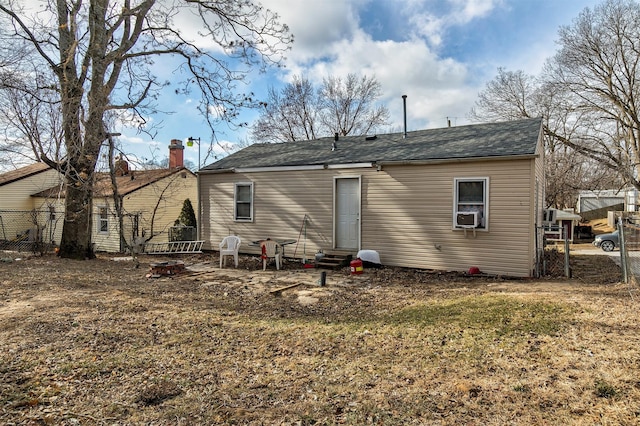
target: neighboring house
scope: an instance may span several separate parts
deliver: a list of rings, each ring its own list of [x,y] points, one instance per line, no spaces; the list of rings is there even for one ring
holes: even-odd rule
[[[53,206],[54,201],[34,199],[31,195],[48,188],[61,185],[63,180],[61,175],[55,170],[43,163],[35,163],[0,175],[0,241],[32,241],[40,237],[50,240],[59,240],[62,230],[62,223]]]
[[[139,170],[130,170],[126,161],[120,159],[116,164],[116,178],[119,196],[122,201],[124,216],[122,225],[126,244],[131,245],[144,241],[163,242],[168,241],[168,231],[180,214],[185,199],[189,198],[197,212],[197,179],[194,173],[183,167],[183,146],[181,140],[172,140],[170,146],[169,169]],[[94,187],[92,240],[97,251],[122,252],[124,248],[120,240],[120,224],[115,210],[112,185],[109,173],[97,173]],[[44,190],[41,186],[32,186],[28,188],[39,190],[28,192],[26,188],[22,198],[31,198],[33,208],[45,207],[58,219],[63,219],[65,208],[65,194],[64,185],[58,184],[54,187],[49,184],[49,188]],[[63,221],[59,220],[55,237],[51,238],[56,244],[60,242]]]
[[[361,249],[377,251],[384,265],[441,270],[467,271],[472,265],[489,274],[527,277],[535,274],[537,260],[542,243],[542,233],[536,230],[541,226],[544,200],[544,156],[540,118],[509,122],[483,124],[362,137],[323,138],[318,140],[275,144],[254,144],[202,169],[199,176],[201,192],[203,221],[200,238],[208,241],[212,250],[225,235],[236,234],[243,238],[241,252],[257,254],[260,249],[246,243],[269,237],[276,240],[297,239],[297,245],[287,247],[287,256],[312,258],[317,250],[343,250],[355,254]]]
[[[36,202],[30,195],[37,192],[50,188],[55,185],[59,185],[62,181],[62,177],[56,170],[52,169],[44,163],[36,163],[8,172],[0,174],[0,210],[19,210],[26,211],[41,207]]]
[[[564,241],[566,237],[573,244],[576,233],[576,227],[581,221],[582,217],[570,210],[548,209],[544,212],[547,220],[544,221],[545,236],[548,241]]]
[[[577,212],[585,219],[590,219],[603,218],[607,217],[608,211],[619,211],[634,212],[638,211],[638,191],[634,188],[616,190],[580,191],[578,195]]]
[[[197,178],[192,172],[182,167],[172,167],[167,169],[136,171],[121,171],[117,178],[118,193],[122,200],[123,211],[125,215],[123,226],[125,238],[128,244],[150,240],[154,242],[168,242],[168,231],[180,214],[185,199],[189,198],[197,210]],[[92,239],[97,251],[120,252],[124,249],[120,244],[118,233],[119,227],[118,218],[114,209],[113,191],[109,180],[102,180],[96,187],[93,200],[95,232]]]

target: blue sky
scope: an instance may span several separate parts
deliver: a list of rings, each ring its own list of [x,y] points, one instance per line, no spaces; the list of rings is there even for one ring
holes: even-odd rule
[[[267,86],[281,87],[295,74],[302,74],[318,85],[326,75],[341,76],[354,73],[375,77],[382,86],[382,96],[379,101],[391,111],[392,129],[400,131],[403,123],[402,95],[407,94],[407,126],[409,130],[446,127],[448,118],[453,125],[468,124],[467,116],[481,90],[496,75],[498,66],[537,75],[546,60],[555,53],[558,28],[562,25],[570,25],[583,9],[602,3],[595,0],[327,0],[319,1],[297,0],[263,0],[262,4],[280,14],[282,22],[287,23],[295,37],[293,48],[287,55],[286,69],[251,75],[244,90],[265,98]],[[198,98],[176,97],[168,90],[161,107],[174,113],[170,115],[157,115],[148,119],[163,125],[154,140],[127,128],[118,129],[125,152],[137,157],[162,159],[167,156],[170,139],[201,138],[202,165],[216,161],[206,153],[212,147],[215,155],[222,156],[235,148],[237,143],[247,139],[247,131],[220,125],[214,141],[196,110]],[[185,159],[197,164],[198,150],[194,147],[185,149]],[[240,119],[250,123],[257,117],[257,112],[247,111]]]

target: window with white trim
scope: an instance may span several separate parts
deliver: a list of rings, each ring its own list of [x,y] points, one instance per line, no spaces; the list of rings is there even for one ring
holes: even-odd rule
[[[455,188],[454,200],[453,223],[454,228],[462,229],[466,227],[475,227],[479,229],[488,229],[488,196],[489,178],[484,177],[482,178],[455,178],[454,184]],[[475,221],[477,226],[469,225]]]
[[[98,208],[98,233],[108,233],[108,208],[103,206],[99,207]]]
[[[235,207],[234,212],[234,220],[239,221],[253,221],[253,183],[235,183],[234,202]]]

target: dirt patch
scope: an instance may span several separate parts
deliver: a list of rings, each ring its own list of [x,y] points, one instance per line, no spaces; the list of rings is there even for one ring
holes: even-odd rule
[[[327,271],[326,286],[320,286],[320,272],[288,260],[279,272],[272,267],[263,272],[259,258],[242,256],[239,269],[219,269],[217,256],[183,256],[186,272],[158,278],[146,278],[150,264],[162,260],[154,256],[116,262],[107,257],[81,262],[44,256],[0,264],[0,423],[69,425],[152,424],[156,425],[243,424],[259,425],[364,424],[637,424],[640,395],[638,353],[637,303],[633,288],[620,283],[616,265],[606,256],[573,256],[573,279],[514,279],[396,268],[368,269],[360,276],[350,275],[349,270]]]

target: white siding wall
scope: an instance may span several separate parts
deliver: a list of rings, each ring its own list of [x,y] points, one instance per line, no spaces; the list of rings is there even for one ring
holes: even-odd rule
[[[362,176],[361,248],[379,251],[383,264],[430,269],[467,271],[470,266],[477,266],[485,273],[515,276],[529,276],[533,270],[534,250],[533,230],[534,222],[535,161],[530,160],[437,164],[425,166],[385,166],[381,172],[371,169],[322,170],[277,172],[207,174],[201,177],[203,206],[203,238],[209,241],[207,248],[217,249],[217,244],[225,235],[234,234],[243,238],[242,252],[258,253],[258,249],[248,246],[249,241],[270,237],[276,239],[299,239],[299,244],[287,247],[287,256],[303,257],[304,232],[301,228],[304,215],[308,214],[310,219],[306,231],[306,256],[311,259],[318,248],[326,250],[333,248],[333,184],[335,176]],[[489,231],[473,231],[452,230],[455,177],[489,177]],[[235,222],[233,218],[234,182],[254,182],[254,221],[250,223]]]

